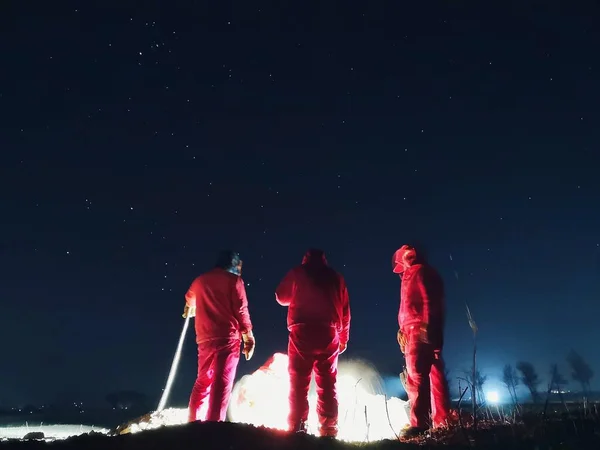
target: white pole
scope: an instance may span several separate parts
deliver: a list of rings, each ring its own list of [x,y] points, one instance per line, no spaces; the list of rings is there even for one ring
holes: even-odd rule
[[[185,320],[179,341],[177,348],[170,370],[166,385],[161,398],[156,412],[160,412],[165,408],[170,392],[177,370],[181,355],[182,349],[189,323],[189,316]]]

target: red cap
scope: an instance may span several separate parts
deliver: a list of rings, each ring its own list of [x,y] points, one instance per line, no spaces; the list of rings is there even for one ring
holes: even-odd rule
[[[416,260],[416,252],[413,246],[408,245],[404,245],[396,251],[393,256],[392,260],[392,264],[393,272],[399,274],[404,272],[405,268],[405,264],[410,265]]]

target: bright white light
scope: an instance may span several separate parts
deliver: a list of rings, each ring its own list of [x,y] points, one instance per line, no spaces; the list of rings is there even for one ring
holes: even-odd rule
[[[81,425],[44,425],[40,424],[39,426],[33,425],[0,427],[0,440],[7,439],[21,439],[30,432],[43,432],[46,440],[59,440],[92,432],[106,434],[110,430]]]
[[[339,439],[347,441],[360,442],[387,439],[394,439],[401,433],[401,429],[409,422],[405,402],[397,398],[386,399],[382,392],[382,383],[377,371],[366,363],[357,361],[343,362],[339,364],[337,385],[339,404]],[[287,354],[277,353],[262,367],[254,373],[243,377],[234,387],[229,411],[230,421],[283,430],[287,429],[289,380],[287,368],[288,362]],[[318,434],[318,418],[316,412],[316,391],[313,379],[309,395],[310,412],[307,425],[309,433]]]
[[[147,430],[155,429],[164,426],[168,426],[181,425],[187,423],[188,419],[188,408],[168,408],[160,411],[154,412],[139,422],[131,424],[128,429],[130,433],[136,433]],[[202,409],[199,414],[202,415]]]
[[[489,403],[496,404],[499,402],[499,395],[497,391],[488,391],[486,394],[486,399]]]
[[[376,370],[364,362],[340,362],[338,369],[339,427],[338,438],[345,441],[358,442],[395,439],[409,422],[407,411],[407,403],[395,397],[387,398],[382,394],[381,380]],[[278,353],[253,374],[244,376],[234,385],[229,410],[229,421],[282,430],[287,429],[289,380],[287,371],[288,361],[287,355]],[[130,431],[134,433],[153,428],[182,424],[187,421],[187,409],[178,409],[170,408],[151,415],[148,421],[131,426]],[[316,393],[313,379],[309,396],[310,412],[307,425],[309,433],[318,434],[318,419],[316,413]],[[198,413],[200,418],[205,414],[206,407]]]

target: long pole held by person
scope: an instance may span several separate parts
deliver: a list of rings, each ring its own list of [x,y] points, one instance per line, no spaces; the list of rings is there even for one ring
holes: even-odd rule
[[[162,395],[158,406],[156,412],[162,411],[165,407],[169,397],[172,385],[176,375],[186,334],[189,324],[190,318],[188,315],[185,319],[183,327],[173,361],[170,370],[166,385]]]

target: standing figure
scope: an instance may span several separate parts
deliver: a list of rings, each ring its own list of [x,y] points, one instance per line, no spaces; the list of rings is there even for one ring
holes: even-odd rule
[[[320,425],[319,432],[322,437],[337,437],[338,425],[338,401],[336,388],[338,356],[346,350],[349,337],[350,317],[349,296],[344,278],[328,265],[325,255],[322,250],[311,249],[304,256],[302,264],[290,270],[276,289],[276,299],[280,305],[288,307],[287,322],[289,333],[288,349],[290,385],[289,401],[290,411],[288,419],[289,430],[293,432],[305,432],[309,411],[308,393],[312,374],[314,369],[317,392],[317,411]]]
[[[442,355],[445,314],[443,280],[437,271],[426,262],[422,254],[417,253],[414,247],[405,244],[394,253],[392,261],[393,272],[399,274],[401,278],[400,308],[398,317],[399,327],[397,338],[406,363],[405,383],[410,405],[410,426],[403,435],[409,437],[421,434],[429,429],[446,425],[448,419],[450,402],[448,386],[445,376]]]
[[[243,353],[248,361],[253,355],[255,344],[244,283],[241,277],[242,261],[238,253],[231,251],[222,251],[214,268],[196,278],[185,295],[186,302],[183,317],[195,317],[195,330],[198,349],[198,374],[189,400],[189,422],[197,421],[198,412],[208,398],[208,406],[205,421],[225,421],[228,406],[240,356],[241,341],[243,341]]]

